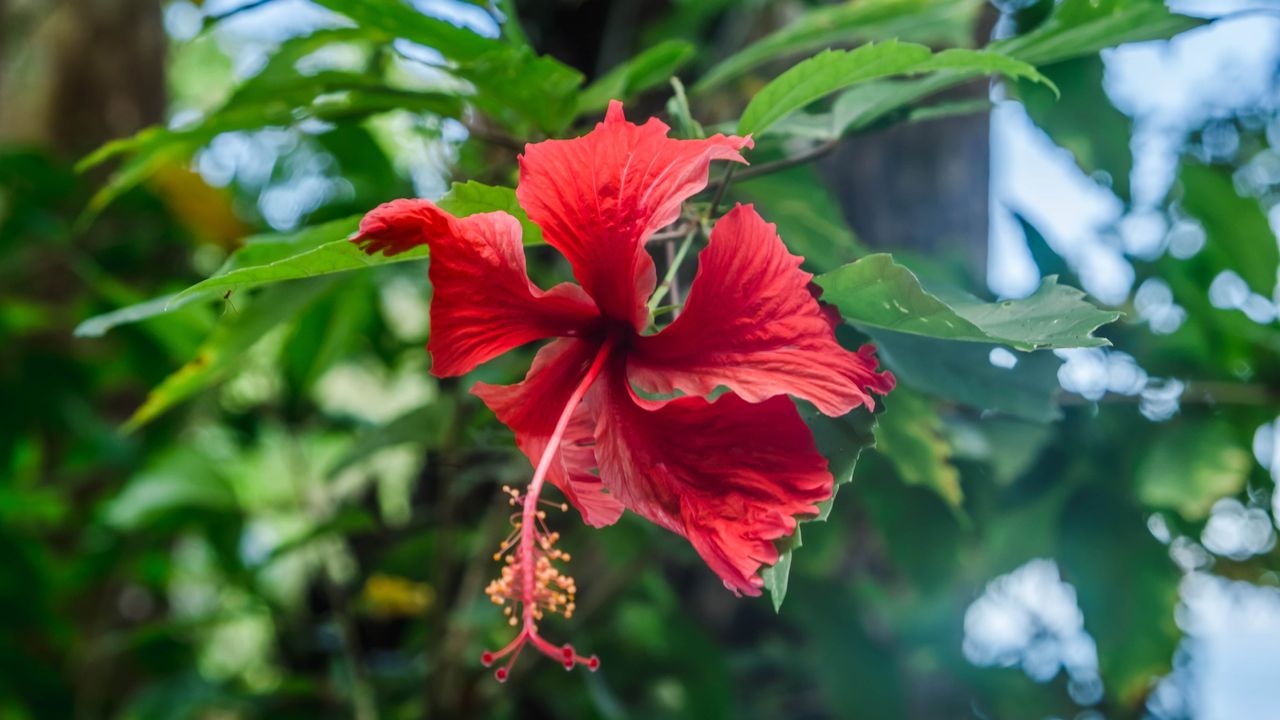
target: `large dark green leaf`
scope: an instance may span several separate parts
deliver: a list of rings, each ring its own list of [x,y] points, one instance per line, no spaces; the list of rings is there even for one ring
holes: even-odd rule
[[[886,77],[942,71],[973,73],[980,75],[996,73],[1047,82],[1031,65],[996,52],[954,49],[933,53],[924,45],[891,41],[865,45],[850,51],[824,51],[794,66],[773,80],[754,96],[743,113],[738,125],[739,134],[762,133],[780,119],[832,93],[861,83]]]
[[[810,10],[785,27],[750,45],[714,66],[694,87],[694,93],[704,92],[773,59],[801,54],[827,47],[871,41],[898,39],[932,45],[966,45],[974,35],[973,25],[982,6],[981,0],[864,0],[819,7]]]
[[[1183,209],[1202,224],[1206,233],[1206,244],[1202,252],[1205,262],[1210,262],[1220,270],[1231,270],[1239,274],[1254,292],[1270,298],[1277,282],[1277,269],[1280,265],[1280,250],[1268,219],[1257,199],[1243,197],[1236,191],[1231,174],[1227,169],[1187,162],[1183,164],[1179,177],[1183,192],[1181,202]]]
[[[1064,102],[1042,86],[1026,82],[1018,82],[1018,95],[1033,120],[1056,144],[1070,152],[1079,167],[1088,174],[1105,173],[1110,180],[1110,188],[1121,198],[1127,201],[1133,159],[1130,148],[1132,121],[1111,104],[1103,86],[1104,67],[1100,56],[1094,55],[1057,63],[1040,69],[1061,90]]]
[[[1002,344],[1026,351],[1047,348],[1090,347],[1108,345],[1108,340],[1091,335],[1095,329],[1118,318],[1120,313],[1101,310],[1085,300],[1082,291],[1057,284],[1054,277],[1046,278],[1036,292],[1028,298],[988,303],[964,294],[952,293],[948,304],[925,290],[913,272],[895,263],[887,253],[867,257],[814,279],[824,290],[823,299],[838,306],[846,319],[859,326],[950,340]]]
[[[1067,504],[1062,513],[1058,557],[1065,579],[1075,587],[1085,626],[1097,643],[1100,672],[1109,697],[1116,698],[1118,714],[1141,716],[1142,702],[1156,678],[1168,672],[1180,635],[1173,619],[1181,573],[1170,558],[1166,548],[1152,537],[1140,512],[1126,503],[1121,494],[1092,488],[1078,492]]]
[[[1207,517],[1213,504],[1220,498],[1237,494],[1244,489],[1253,463],[1250,454],[1234,441],[1229,427],[1223,421],[1214,419],[1196,420],[1184,418],[1157,435],[1155,442],[1145,450],[1136,478],[1138,498],[1148,507],[1178,511],[1186,520],[1196,521]]]
[[[1061,361],[1050,352],[1037,352],[1019,356],[1013,368],[995,366],[990,360],[991,351],[1000,346],[949,341],[870,328],[869,333],[875,341],[884,364],[892,370],[900,383],[928,394],[980,409],[991,410],[1041,423],[1057,419],[1060,415],[1055,399],[1060,388],[1056,374]]]
[[[935,406],[927,399],[905,388],[897,388],[886,402],[887,410],[880,417],[876,429],[876,450],[887,456],[901,480],[907,484],[923,486],[934,491],[953,508],[959,507],[963,500],[959,472],[951,461],[951,447],[942,435],[943,423]]]

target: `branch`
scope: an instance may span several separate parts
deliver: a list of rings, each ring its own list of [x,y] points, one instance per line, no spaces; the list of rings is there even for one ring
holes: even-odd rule
[[[769,174],[813,161],[832,152],[839,145],[840,139],[831,139],[819,144],[800,154],[775,161],[745,168],[737,172],[736,179],[745,180]],[[727,180],[733,173],[733,167],[722,176],[722,180]]]

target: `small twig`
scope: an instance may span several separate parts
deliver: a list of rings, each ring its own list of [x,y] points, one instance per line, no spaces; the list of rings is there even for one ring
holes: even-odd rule
[[[1221,405],[1275,407],[1280,406],[1280,395],[1273,389],[1261,384],[1222,382],[1218,381],[1190,381],[1185,384],[1183,391],[1177,400],[1179,404],[1190,405]],[[1097,404],[1136,404],[1144,400],[1141,393],[1131,395],[1114,393],[1108,393],[1098,400],[1092,400],[1067,390],[1058,401],[1065,406],[1085,406]]]
[[[735,167],[731,167],[721,178],[722,188],[732,175],[739,181],[747,180],[776,172],[810,162],[832,152],[839,144],[839,140],[833,139],[824,142],[800,154],[775,161],[741,169],[734,175]]]
[[[464,125],[471,136],[482,141],[520,153],[526,148],[524,142],[505,133],[487,126],[483,121],[472,118],[464,120]]]
[[[715,194],[708,209],[706,216],[708,218],[714,217],[717,210],[724,197],[728,187],[738,166],[732,165],[721,177]]]
[[[217,23],[236,15],[259,8],[273,1],[271,0],[256,0],[234,8],[218,15],[210,15],[205,17],[203,27],[205,30]]]
[[[679,222],[669,229],[655,233],[649,238],[648,242],[668,242],[674,240],[683,238],[692,230],[692,226],[686,222]]]

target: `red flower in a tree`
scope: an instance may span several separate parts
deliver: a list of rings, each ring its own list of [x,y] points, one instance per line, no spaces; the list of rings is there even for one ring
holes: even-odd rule
[[[790,255],[776,233],[750,206],[738,206],[716,222],[680,316],[657,334],[645,334],[652,320],[646,302],[655,289],[655,266],[644,245],[654,232],[678,219],[682,202],[706,187],[709,163],[716,159],[745,162],[739,152],[751,139],[719,135],[703,140],[670,140],[667,126],[653,118],[641,127],[627,121],[615,100],[604,121],[584,137],[530,144],[521,158],[517,199],[549,243],[567,257],[580,284],[564,283],[544,292],[527,279],[519,221],[502,211],[456,218],[426,200],[396,200],[366,215],[355,239],[368,252],[399,253],[426,242],[430,247],[432,373],[459,376],[502,353],[534,340],[558,338],[539,351],[524,381],[508,387],[478,383],[473,390],[510,429],[536,469],[527,491],[509,490],[512,503],[522,507],[516,530],[498,552],[507,562],[488,592],[523,629],[505,649],[482,657],[486,664],[511,656],[496,676],[504,680],[517,653],[528,642],[569,668],[579,661],[594,669],[599,662],[542,639],[536,624],[545,611],[572,614],[575,587],[556,565],[566,559],[537,504],[545,480],[557,486],[591,526],[609,526],[627,509],[686,538],[734,593],[761,594],[760,568],[778,561],[774,541],[795,531],[797,516],[812,515],[831,494],[834,480],[789,395],[808,400],[826,415],[839,416],[893,389],[892,375],[877,371],[872,347],[849,353],[834,340],[835,315],[817,301],[798,257]],[[635,389],[651,393],[687,393],[669,400],[646,400]],[[721,385],[729,389],[712,402],[702,398]]]

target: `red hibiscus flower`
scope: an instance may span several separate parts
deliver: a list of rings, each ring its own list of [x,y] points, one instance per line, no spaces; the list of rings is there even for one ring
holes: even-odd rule
[[[507,490],[521,510],[515,531],[498,554],[506,563],[488,593],[522,629],[507,648],[483,656],[485,664],[511,657],[496,673],[501,681],[526,642],[570,668],[581,662],[594,669],[599,662],[542,639],[536,624],[545,611],[571,615],[576,587],[558,568],[566,560],[537,505],[545,480],[557,486],[590,526],[609,526],[627,509],[688,539],[698,553],[734,593],[761,594],[760,568],[778,561],[774,541],[795,531],[798,516],[812,515],[831,494],[834,480],[789,395],[807,400],[827,415],[841,415],[894,387],[891,374],[877,371],[872,347],[852,354],[835,342],[836,317],[818,302],[800,262],[751,206],[738,206],[715,223],[681,315],[657,334],[645,334],[652,321],[646,302],[655,289],[655,266],[644,245],[654,232],[678,219],[682,203],[705,187],[711,160],[745,162],[739,153],[752,139],[719,135],[703,140],[670,140],[667,126],[653,118],[640,127],[627,121],[615,100],[602,123],[584,137],[530,144],[521,158],[517,198],[548,243],[566,256],[578,281],[542,291],[527,278],[519,221],[502,211],[456,218],[426,200],[396,200],[367,214],[355,239],[368,252],[399,253],[426,242],[430,247],[432,372],[453,377],[520,345],[545,338],[558,338],[539,351],[524,381],[507,387],[478,383],[473,390],[515,434],[518,446],[537,468],[527,491]],[[648,393],[685,393],[672,400],[651,400],[637,394],[637,388]],[[702,398],[721,385],[729,389],[712,402]]]

